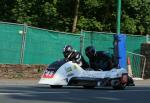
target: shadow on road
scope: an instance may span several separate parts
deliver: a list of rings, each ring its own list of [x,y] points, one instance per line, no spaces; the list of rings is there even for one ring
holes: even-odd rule
[[[45,101],[53,103],[55,102],[62,103],[62,102],[69,103],[109,103],[131,103],[135,102],[136,103],[140,103],[146,100],[146,98],[149,99],[150,95],[150,87],[127,87],[126,90],[114,90],[111,88],[102,88],[88,89],[84,89],[81,87],[65,87],[58,89],[53,89],[49,87],[41,86],[15,86],[6,86],[4,87],[0,87],[0,93],[8,93],[8,95],[7,96],[12,99],[25,101],[26,100],[38,101],[40,103]]]

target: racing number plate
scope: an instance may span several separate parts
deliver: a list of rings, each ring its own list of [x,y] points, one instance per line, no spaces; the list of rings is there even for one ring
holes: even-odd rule
[[[53,78],[56,71],[54,70],[56,69],[46,69],[43,74],[42,77],[43,78]]]

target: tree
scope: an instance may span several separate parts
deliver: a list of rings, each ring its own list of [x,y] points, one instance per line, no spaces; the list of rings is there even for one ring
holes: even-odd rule
[[[0,20],[2,21],[11,22],[22,23],[26,23],[29,25],[48,29],[61,31],[68,32],[78,32],[82,29],[90,31],[95,31],[116,32],[116,30],[117,0],[1,0],[0,3]],[[121,32],[124,33],[145,35],[146,34],[150,34],[150,4],[149,0],[122,0],[122,9],[121,28]],[[79,4],[80,2],[80,6],[79,8]]]
[[[14,22],[14,19],[12,11],[11,11],[14,7],[15,1],[17,0],[1,0],[0,3],[0,19],[1,21],[10,22]]]
[[[145,0],[124,0],[123,3],[122,7],[123,11],[122,9],[123,14],[121,15],[123,15],[122,20],[122,31],[125,33],[130,33],[142,35],[149,33],[150,23],[149,24],[150,18],[149,20],[150,16],[150,2],[148,2]]]
[[[72,32],[75,32],[76,31],[76,27],[78,18],[78,14],[79,4],[80,0],[74,0],[77,2],[75,4],[74,17],[72,29]]]

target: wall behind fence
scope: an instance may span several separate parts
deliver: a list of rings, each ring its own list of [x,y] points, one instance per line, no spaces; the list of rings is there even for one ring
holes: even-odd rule
[[[18,32],[25,29],[25,25],[13,24],[8,23],[0,22],[0,63],[3,64],[21,64],[19,63],[28,64],[48,64],[58,59],[63,58],[62,51],[64,45],[68,44],[72,45],[75,49],[80,50],[80,45],[82,45],[82,52],[84,55],[84,50],[87,46],[91,45],[95,46],[97,50],[102,50],[107,51],[112,53],[113,49],[113,33],[107,33],[83,31],[81,33],[83,37],[83,41],[84,42],[80,41],[80,36],[79,34],[65,33],[53,31],[50,31],[37,28],[29,27],[28,25],[25,35],[24,35]],[[132,36],[128,35],[127,38],[127,44],[126,46],[128,51],[136,53],[140,53],[140,49],[141,43],[145,42],[145,36]]]

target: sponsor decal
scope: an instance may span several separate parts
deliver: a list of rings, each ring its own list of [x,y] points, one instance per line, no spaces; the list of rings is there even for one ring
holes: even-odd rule
[[[43,74],[42,77],[43,78],[53,78],[55,74],[56,70],[54,69],[46,69]]]
[[[68,75],[67,73],[67,77],[70,77],[74,75],[73,73],[69,73]]]
[[[74,66],[74,69],[78,69],[76,65],[72,65]]]
[[[72,68],[70,67],[69,66],[66,70],[67,73],[72,72]]]
[[[69,68],[66,68],[67,76],[68,77],[69,77],[74,75],[71,67],[67,67]]]

